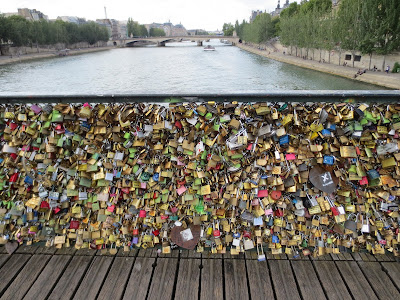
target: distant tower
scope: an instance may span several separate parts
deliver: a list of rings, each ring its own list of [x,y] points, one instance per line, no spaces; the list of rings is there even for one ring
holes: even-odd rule
[[[288,6],[289,4],[289,0],[286,0],[286,4],[284,5]]]
[[[107,16],[106,6],[105,8],[104,6],[105,15],[105,19],[108,19]]]
[[[277,10],[278,9],[280,8],[280,0],[278,0]]]

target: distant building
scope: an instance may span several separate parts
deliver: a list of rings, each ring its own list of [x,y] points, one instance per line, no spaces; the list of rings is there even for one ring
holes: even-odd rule
[[[250,18],[250,23],[252,23],[258,15],[262,14],[264,12],[260,10],[255,10],[257,11],[252,11]]]
[[[87,22],[85,18],[79,18],[75,16],[60,16],[56,18],[58,19],[56,20],[61,20],[65,22],[71,23],[78,24],[78,25],[87,23]]]
[[[96,23],[101,26],[106,28],[109,34],[109,36],[112,36],[112,23],[110,19],[96,19]]]
[[[128,34],[127,21],[119,21],[119,34],[121,39],[123,39],[128,38]]]
[[[224,35],[223,31],[221,31],[217,29],[216,31],[209,31],[209,35],[215,35],[213,36],[218,35],[224,36],[222,35]]]
[[[154,22],[151,24],[146,24],[144,25],[149,33],[150,33],[150,29],[155,28],[161,29],[164,30],[163,25],[162,23],[154,23]]]
[[[3,13],[4,18],[5,17],[18,16],[19,15],[18,12],[12,12],[10,13]]]
[[[43,14],[42,12],[38,11],[35,9],[22,8],[18,8],[18,15],[19,15],[30,21],[38,21],[41,19],[43,19],[48,20],[48,16]]]
[[[208,34],[208,31],[207,31],[203,29],[190,29],[192,30],[187,30],[188,35],[192,35],[193,36],[197,34],[205,33]]]
[[[163,29],[166,34],[166,36],[186,36],[188,35],[187,31],[182,24],[173,25],[172,23],[168,22],[163,24]]]
[[[171,22],[167,22],[162,24],[160,23],[156,23],[148,24],[144,25],[148,31],[149,33],[151,28],[156,28],[164,30],[166,36],[187,36],[188,32],[182,24],[173,25]]]
[[[271,16],[279,16],[282,10],[286,9],[289,5],[289,0],[286,0],[286,2],[283,6],[282,8],[280,5],[280,0],[278,0],[278,4],[276,8],[273,12],[270,13]]]

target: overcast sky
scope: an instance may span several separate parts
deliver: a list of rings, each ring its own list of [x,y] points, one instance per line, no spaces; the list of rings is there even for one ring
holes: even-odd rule
[[[271,11],[276,7],[278,0],[24,0],[0,0],[0,12],[16,12],[18,8],[27,8],[39,10],[53,19],[59,16],[74,16],[83,17],[89,20],[94,20],[100,18],[104,18],[104,6],[106,6],[108,18],[120,20],[126,20],[130,17],[142,24],[146,24],[154,22],[163,23],[169,20],[174,24],[182,23],[186,29],[201,29],[212,30],[221,29],[224,22],[229,22],[233,23],[237,20],[249,19],[252,10],[262,10]],[[286,0],[281,0],[282,5]]]

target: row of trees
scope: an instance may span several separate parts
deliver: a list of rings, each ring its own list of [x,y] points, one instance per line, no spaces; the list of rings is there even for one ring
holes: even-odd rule
[[[152,28],[148,31],[146,27],[132,20],[132,18],[128,18],[127,26],[128,36],[132,36],[135,37],[139,36],[143,37],[148,36],[154,37],[165,36],[166,34],[164,30],[160,28]]]
[[[260,14],[251,24],[244,21],[240,24],[237,20],[235,26],[228,24],[223,24],[226,29],[225,35],[232,35],[234,29],[241,40],[257,43],[267,42],[272,37],[279,36],[282,44],[290,48],[298,56],[298,50],[305,49],[306,53],[301,55],[309,57],[309,50],[313,49],[311,54],[314,59],[315,49],[319,49],[320,58],[322,50],[329,50],[329,63],[331,50],[335,50],[341,53],[345,50],[351,51],[354,66],[355,53],[359,51],[363,54],[367,54],[372,58],[373,53],[380,54],[384,56],[400,48],[400,0],[342,0],[338,9],[332,9],[332,0],[309,0],[299,4],[294,2],[281,12],[280,17],[271,18],[269,14]],[[381,67],[384,69],[385,58]],[[343,63],[339,59],[339,64]]]
[[[72,44],[80,42],[86,42],[92,45],[100,41],[108,41],[109,37],[108,30],[94,22],[89,22],[85,24],[79,25],[58,20],[54,22],[49,22],[45,20],[35,21],[29,21],[22,17],[18,16],[13,16],[6,18],[0,14],[0,43],[6,43],[10,42],[15,46],[20,47],[20,46],[49,45],[60,43]]]
[[[339,9],[336,11],[331,9],[331,0],[311,0],[300,5],[296,3],[292,3],[288,9],[282,11],[280,19],[280,35],[282,44],[286,46],[295,47],[297,52],[297,48],[305,48],[308,56],[308,48],[322,49],[330,51],[335,50],[340,53],[344,50],[352,52],[352,62],[354,67],[355,52],[359,51],[370,56],[370,69],[373,52],[384,56],[400,48],[400,1],[396,0],[342,0]],[[383,58],[382,69],[384,69],[385,61]]]
[[[264,43],[271,39],[271,38],[276,36],[278,27],[279,17],[274,17],[272,18],[270,14],[264,13],[258,15],[252,23],[247,23],[244,19],[240,25],[237,20],[234,27],[237,34],[241,39],[249,42],[256,43]]]
[[[129,17],[127,24],[128,37],[129,36],[148,36],[149,34],[146,27],[144,25],[140,25],[138,22],[134,22],[131,17],[130,19]]]

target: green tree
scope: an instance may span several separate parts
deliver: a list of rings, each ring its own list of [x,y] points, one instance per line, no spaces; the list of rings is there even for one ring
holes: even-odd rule
[[[376,0],[377,20],[377,42],[376,53],[383,55],[382,70],[386,69],[385,68],[385,59],[386,55],[400,48],[400,1],[396,0]]]
[[[10,37],[9,38],[10,27],[10,23],[8,19],[3,16],[5,15],[0,14],[0,44],[3,43],[7,43]]]
[[[140,36],[143,36],[144,37],[149,35],[147,28],[143,25],[140,25]]]
[[[166,35],[164,30],[159,28],[151,28],[149,34],[152,37],[157,37],[164,36]]]
[[[224,33],[225,36],[232,36],[235,28],[234,27],[231,23],[224,23],[223,25],[223,29],[222,29]]]

